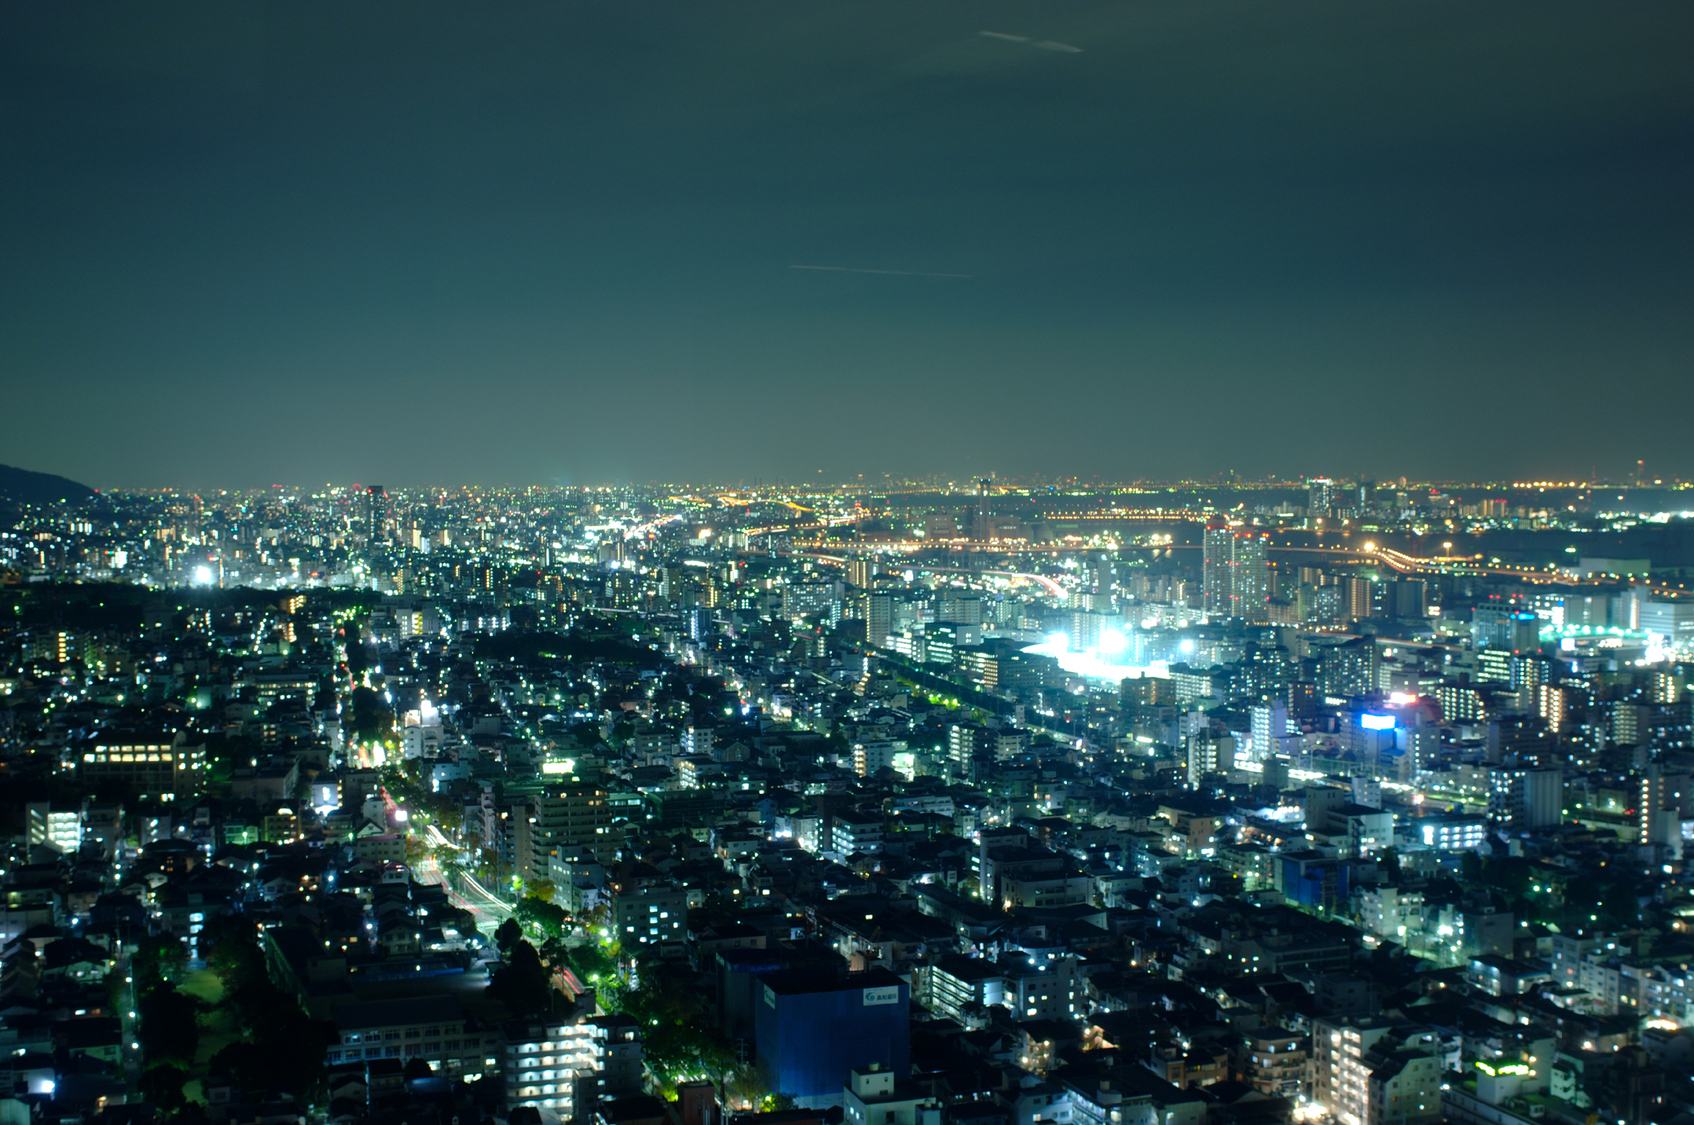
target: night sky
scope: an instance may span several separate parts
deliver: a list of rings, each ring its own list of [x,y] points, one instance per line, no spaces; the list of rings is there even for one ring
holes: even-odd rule
[[[131,3],[90,6],[29,1],[0,7],[0,461],[113,488],[343,482],[537,484],[685,478],[766,482],[985,472],[1143,478],[1369,473],[1434,478],[1625,475],[1640,456],[1654,473],[1693,476],[1694,4],[1171,0],[1024,4],[836,3]]]

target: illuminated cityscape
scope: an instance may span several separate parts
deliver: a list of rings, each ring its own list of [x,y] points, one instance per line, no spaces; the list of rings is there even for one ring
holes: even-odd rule
[[[78,1002],[100,1016],[16,1026],[15,1074],[44,1105],[64,1086],[173,1102],[266,1096],[298,1113],[351,1099],[376,1109],[422,1099],[575,1120],[706,1104],[731,1117],[835,1112],[1011,1118],[1034,1089],[1051,1115],[1236,1120],[1244,1112],[1350,1123],[1414,1119],[1642,1104],[1676,1088],[1664,1060],[1694,1020],[1683,849],[1694,828],[1689,672],[1694,668],[1693,493],[1676,483],[1645,486],[1304,481],[1248,486],[928,482],[790,490],[699,486],[422,490],[368,486],[96,493],[58,478],[13,473],[9,528],[0,539],[0,710],[15,834],[6,868],[9,996],[25,1011]],[[68,1067],[50,1047],[69,1031],[111,1044],[106,1064]],[[291,1011],[285,1070],[243,1051],[284,1052],[243,1003]],[[1002,1061],[954,1057],[987,1035],[1012,1047]]]
[[[1303,0],[836,4],[194,0],[0,2],[0,785],[0,1125],[1694,1125],[1694,171],[1694,6]]]

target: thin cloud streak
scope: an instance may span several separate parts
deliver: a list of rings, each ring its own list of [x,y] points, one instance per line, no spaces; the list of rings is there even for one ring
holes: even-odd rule
[[[1062,53],[1082,53],[1082,48],[1052,40],[1033,41],[1032,37],[986,30],[980,30],[978,36],[1005,41],[1027,44],[1033,48]]]
[[[956,273],[860,268],[825,265],[810,265],[796,264],[788,267],[797,270],[804,270],[902,276],[968,279],[975,275]]]

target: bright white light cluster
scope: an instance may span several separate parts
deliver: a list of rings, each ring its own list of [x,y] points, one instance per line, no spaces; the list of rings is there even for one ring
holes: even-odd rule
[[[1063,633],[1053,633],[1042,643],[1026,647],[1023,652],[1054,657],[1064,671],[1086,678],[1117,682],[1127,678],[1155,677],[1169,678],[1166,662],[1156,661],[1144,667],[1128,663],[1125,657],[1128,647],[1127,638],[1118,630],[1105,630],[1098,646],[1084,651],[1071,651],[1068,636]]]

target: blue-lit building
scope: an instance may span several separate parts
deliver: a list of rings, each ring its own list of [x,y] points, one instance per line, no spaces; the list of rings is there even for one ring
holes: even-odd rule
[[[1281,889],[1288,903],[1310,909],[1333,911],[1347,903],[1352,890],[1349,865],[1315,852],[1286,853],[1281,856]]]
[[[851,1068],[868,1068],[873,1062],[900,1076],[909,1072],[909,986],[888,970],[878,969],[842,976],[803,970],[788,970],[765,974],[757,978],[754,1022],[757,1058],[770,1089],[794,1096],[801,1107],[814,1108],[840,1103]]]

